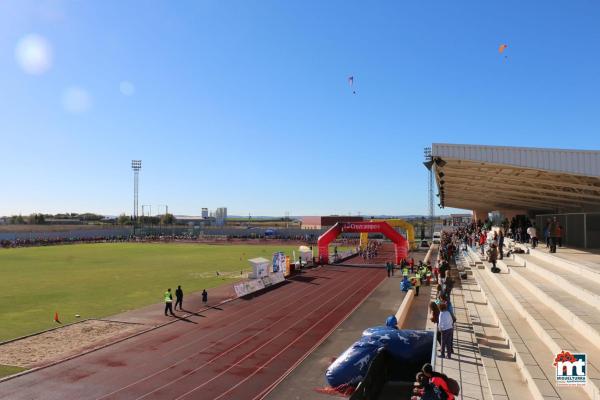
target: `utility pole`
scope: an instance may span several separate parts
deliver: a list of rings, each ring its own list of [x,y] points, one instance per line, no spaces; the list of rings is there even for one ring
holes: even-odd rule
[[[427,167],[428,171],[428,213],[430,229],[431,238],[433,238],[435,213],[434,208],[434,196],[433,169],[433,161],[431,151],[431,147],[425,147],[424,152],[425,161],[424,164]]]

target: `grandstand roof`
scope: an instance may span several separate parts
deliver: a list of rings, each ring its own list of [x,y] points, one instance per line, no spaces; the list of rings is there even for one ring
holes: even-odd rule
[[[600,211],[600,151],[592,151],[496,146],[442,144],[434,143],[431,150],[432,160],[430,164],[434,172],[442,206],[468,209],[507,210],[530,210],[559,212]]]

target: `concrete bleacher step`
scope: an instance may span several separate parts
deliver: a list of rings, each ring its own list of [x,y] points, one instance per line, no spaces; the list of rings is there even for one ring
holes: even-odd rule
[[[463,399],[471,399],[492,400],[494,396],[491,390],[477,341],[476,327],[471,322],[466,300],[471,298],[471,290],[468,286],[462,287],[464,280],[457,283],[451,295],[457,319],[454,334],[454,353],[451,359],[435,358],[435,368],[457,380],[461,388],[461,395]],[[427,319],[426,324],[426,329],[435,331],[437,326]],[[431,297],[427,299],[427,304],[436,297],[435,285],[431,291]]]
[[[514,261],[521,265],[526,266],[528,270],[533,272],[543,279],[552,281],[572,293],[577,294],[577,297],[600,311],[600,283],[590,278],[590,273],[580,274],[581,271],[576,269],[566,269],[559,263],[549,261],[533,254],[515,254],[512,256]]]
[[[563,350],[572,352],[588,354],[588,376],[589,382],[586,386],[586,392],[591,399],[600,399],[600,372],[599,368],[600,352],[600,342],[596,342],[597,330],[595,335],[591,335],[587,332],[582,331],[577,324],[569,323],[565,314],[566,310],[558,310],[551,304],[540,299],[529,286],[523,285],[524,281],[514,272],[519,268],[514,268],[511,274],[495,274],[512,296],[512,300],[518,302],[517,310],[525,317],[541,339],[551,351],[553,355]],[[525,268],[521,267],[520,273],[524,272]],[[571,313],[571,321],[576,316]]]
[[[575,330],[585,335],[588,339],[594,343],[597,350],[600,350],[600,316],[597,309],[593,308],[584,300],[584,296],[580,290],[571,291],[566,289],[555,280],[543,279],[528,267],[523,267],[508,260],[497,264],[500,266],[510,266],[510,277],[522,286],[541,303],[546,305],[551,308],[556,315],[561,318]]]
[[[548,251],[539,247],[533,250],[529,245],[523,244],[515,244],[515,246],[522,248],[532,256],[539,260],[542,260],[550,263],[572,274],[580,275],[587,280],[600,284],[600,269],[596,264],[594,268],[592,265],[585,265],[582,263],[576,262],[573,260],[568,260],[554,254],[548,253]],[[581,254],[585,254],[582,251]]]
[[[495,399],[530,399],[532,396],[517,364],[514,351],[510,347],[510,345],[488,303],[480,287],[475,279],[462,280],[464,289],[466,304],[474,332],[476,336],[481,358],[487,378],[489,387]]]
[[[573,352],[583,352],[588,354],[588,383],[584,388],[587,397],[596,400],[600,399],[600,372],[597,367],[599,362],[593,363],[590,358],[600,359],[600,344],[597,340],[599,321],[595,314],[595,310],[590,311],[589,306],[551,281],[540,279],[538,275],[532,272],[510,260],[506,260],[498,263],[503,267],[503,274],[496,274],[486,271],[492,281],[496,282],[498,288],[516,311],[524,318],[540,339],[553,354],[566,350]],[[474,252],[470,251],[470,255],[474,258],[478,257]]]
[[[508,398],[560,399],[577,400],[589,397],[581,387],[571,388],[563,388],[556,385],[555,376],[555,371],[553,366],[554,356],[548,347],[541,341],[537,332],[531,327],[529,322],[518,310],[502,288],[500,283],[489,270],[482,271],[477,270],[474,274],[496,318],[501,331],[507,339],[509,347],[513,352],[523,378],[527,384],[528,392],[524,394],[522,389]]]

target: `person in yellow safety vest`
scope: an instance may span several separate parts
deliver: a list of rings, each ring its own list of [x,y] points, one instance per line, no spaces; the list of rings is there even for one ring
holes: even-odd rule
[[[418,296],[419,294],[419,290],[421,283],[421,275],[418,271],[415,275],[415,281],[414,285],[415,289],[415,296]]]
[[[409,274],[408,269],[406,266],[404,267],[403,267],[402,271],[403,277],[408,277]]]
[[[164,295],[165,307],[165,316],[167,316],[169,311],[172,316],[176,316],[175,315],[172,308],[173,297],[170,288],[168,288]]]

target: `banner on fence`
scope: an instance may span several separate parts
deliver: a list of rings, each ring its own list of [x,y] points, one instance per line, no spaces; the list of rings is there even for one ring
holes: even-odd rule
[[[272,271],[274,273],[280,272],[285,270],[285,257],[286,259],[285,253],[281,252],[277,252],[273,254]]]
[[[238,298],[260,290],[264,289],[265,285],[262,279],[253,279],[234,285],[234,289]]]
[[[284,276],[286,277],[290,275],[291,274],[290,261],[290,257],[288,256],[286,256],[285,269]]]

